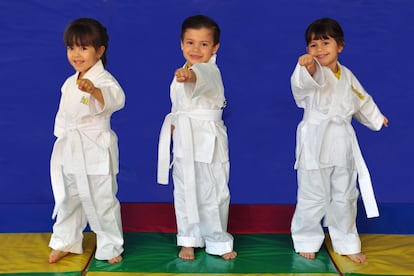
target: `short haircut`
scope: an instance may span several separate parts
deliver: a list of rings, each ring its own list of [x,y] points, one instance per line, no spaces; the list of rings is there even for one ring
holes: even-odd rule
[[[220,41],[220,29],[218,25],[214,20],[207,16],[203,15],[194,15],[196,16],[191,16],[185,19],[182,24],[181,31],[181,41],[182,41],[184,37],[184,33],[185,33],[187,29],[198,29],[205,28],[210,29],[213,31],[213,35],[214,45],[217,45]]]

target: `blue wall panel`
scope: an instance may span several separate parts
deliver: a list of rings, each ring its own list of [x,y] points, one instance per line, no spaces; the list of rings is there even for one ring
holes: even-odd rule
[[[413,132],[411,104],[414,100],[412,84],[412,59],[414,2],[410,0],[358,1],[315,0],[245,1],[228,0],[126,1],[105,0],[75,1],[11,1],[1,0],[0,5],[0,81],[2,85],[0,107],[0,184],[2,189],[0,203],[28,204],[53,202],[49,177],[49,160],[54,138],[52,132],[62,83],[73,71],[66,59],[66,51],[62,41],[63,31],[69,21],[78,17],[95,17],[106,25],[110,36],[108,69],[122,84],[127,96],[126,107],[113,116],[113,127],[119,135],[121,170],[119,176],[119,197],[122,202],[172,202],[172,185],[165,187],[156,184],[156,165],[158,133],[165,114],[169,112],[169,86],[174,70],[184,63],[179,45],[180,24],[185,17],[201,12],[215,18],[222,28],[221,47],[218,54],[218,64],[222,71],[228,105],[224,113],[229,135],[231,166],[230,185],[233,203],[261,203],[294,204],[296,195],[296,175],[293,169],[296,126],[303,112],[295,106],[290,89],[290,77],[298,57],[305,51],[304,30],[313,19],[326,16],[336,18],[344,27],[346,46],[339,60],[353,71],[390,120],[390,127],[375,133],[355,123],[361,147],[372,176],[378,201],[384,203],[414,203],[412,183]]]

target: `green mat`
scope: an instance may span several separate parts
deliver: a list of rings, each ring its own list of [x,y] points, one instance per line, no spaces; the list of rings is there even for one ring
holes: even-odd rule
[[[87,272],[100,272],[170,273],[182,274],[191,273],[250,274],[266,274],[270,273],[287,274],[339,275],[326,250],[323,247],[315,260],[308,260],[300,256],[293,251],[290,235],[286,234],[246,234],[234,235],[234,246],[238,254],[238,258],[227,261],[218,256],[207,255],[203,248],[195,251],[196,257],[195,261],[186,261],[177,257],[179,249],[176,245],[176,235],[169,233],[125,233],[125,251],[123,255],[124,259],[121,263],[111,265],[104,261],[93,260]]]

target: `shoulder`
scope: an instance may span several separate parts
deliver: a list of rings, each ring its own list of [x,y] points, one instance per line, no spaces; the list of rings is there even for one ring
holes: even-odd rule
[[[341,69],[342,74],[346,76],[349,76],[355,78],[355,76],[353,72],[346,66],[342,64],[339,64]]]
[[[215,77],[220,77],[221,75],[221,73],[217,65],[216,64],[208,63],[197,63],[199,64],[195,64],[191,67],[191,71],[192,69],[198,77],[203,76],[210,77],[208,78]]]
[[[198,64],[194,64],[190,67],[193,68],[200,68],[208,70],[215,70],[219,71],[219,70],[218,66],[214,63],[196,63]]]
[[[64,82],[62,86],[62,89],[64,89],[71,83],[76,83],[76,79],[77,79],[78,74],[77,72],[67,78]]]

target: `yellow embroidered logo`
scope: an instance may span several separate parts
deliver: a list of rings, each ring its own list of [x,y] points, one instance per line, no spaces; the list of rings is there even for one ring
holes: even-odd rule
[[[355,88],[354,87],[352,84],[351,87],[354,93],[362,100],[366,97],[359,91]]]
[[[82,96],[80,103],[87,105],[89,104],[89,98],[85,96]]]

